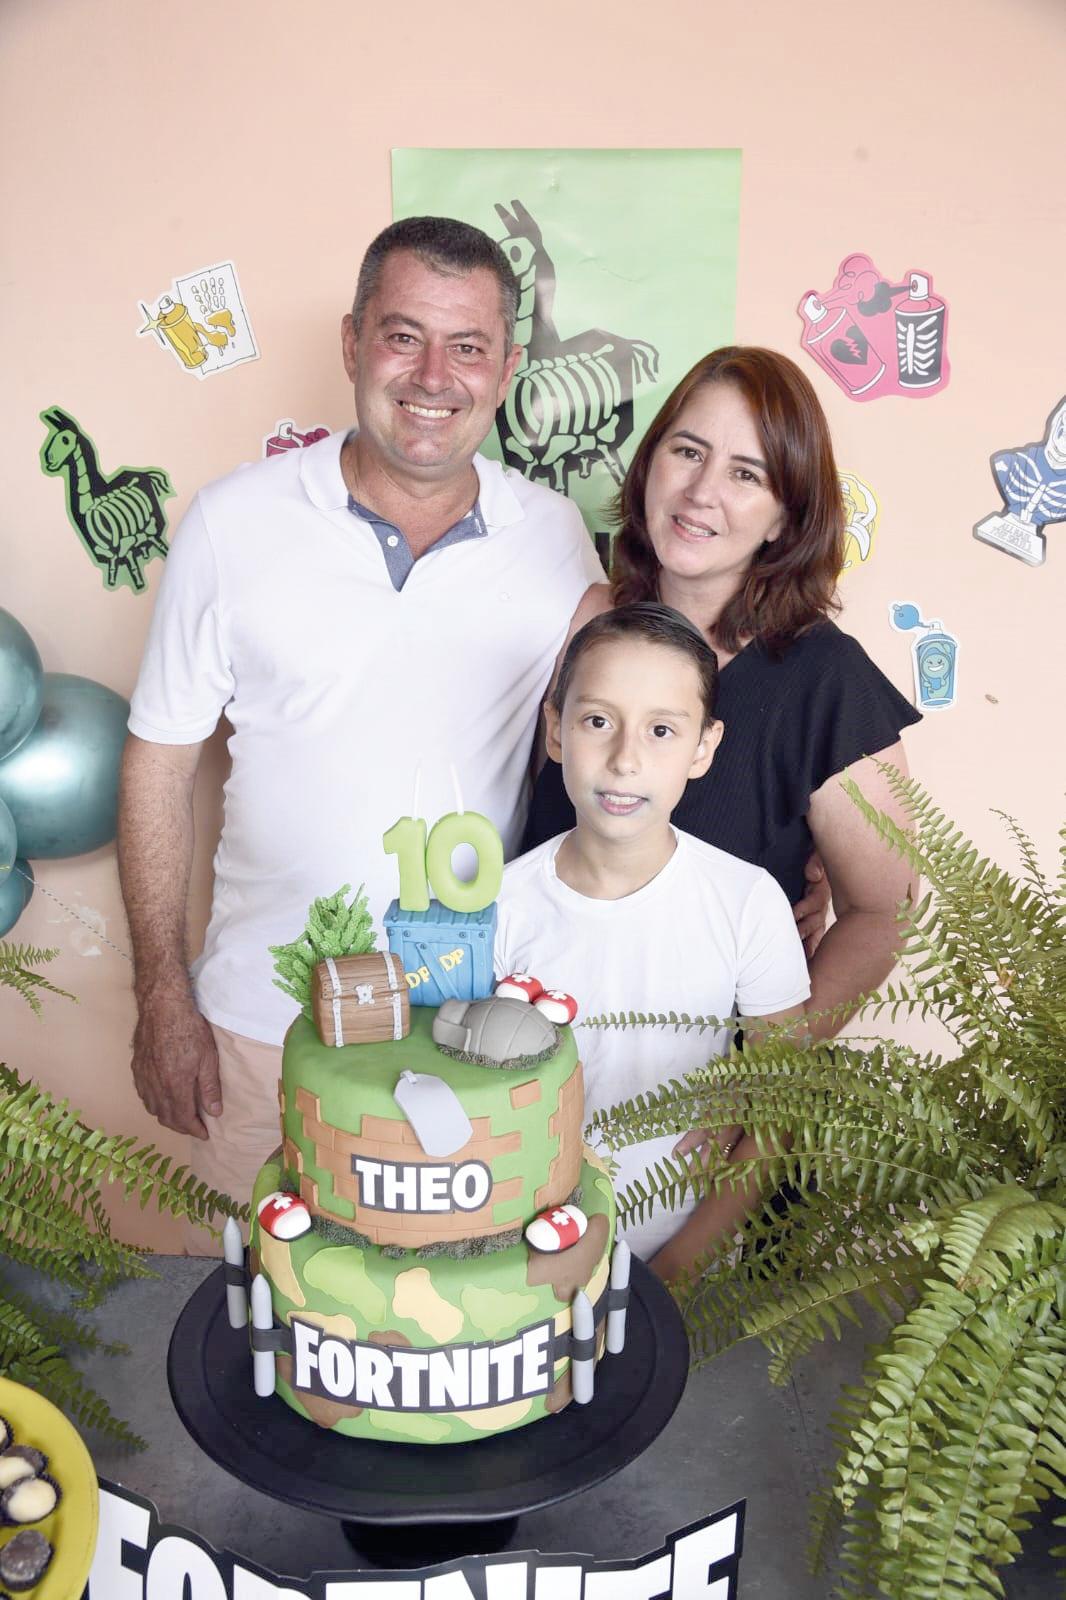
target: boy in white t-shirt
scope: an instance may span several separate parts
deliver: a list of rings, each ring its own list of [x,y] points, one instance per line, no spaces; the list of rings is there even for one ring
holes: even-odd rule
[[[577,998],[577,1018],[627,1011],[728,1017],[732,1012],[778,1024],[801,1016],[810,990],[804,953],[786,897],[770,874],[673,827],[669,819],[689,780],[707,772],[723,730],[716,719],[717,658],[701,634],[679,612],[644,602],[602,613],[571,640],[545,708],[548,755],[562,763],[564,784],[576,811],[576,826],[510,864],[503,875],[495,953],[497,975],[525,972]],[[729,1033],[646,1029],[585,1030],[579,1034],[588,1116],[678,1078],[728,1049]],[[714,1237],[731,1234],[758,1194],[755,1181],[672,1211],[659,1207],[623,1235],[661,1277],[670,1280],[704,1253]],[[619,1191],[674,1148],[670,1135],[616,1151]],[[738,1160],[756,1154],[755,1138],[738,1128],[724,1138]]]

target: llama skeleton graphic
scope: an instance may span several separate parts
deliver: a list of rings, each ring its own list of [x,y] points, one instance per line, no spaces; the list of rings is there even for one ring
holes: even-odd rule
[[[538,224],[518,199],[510,207],[498,203],[495,208],[507,232],[500,242],[520,285],[516,339],[526,352],[496,419],[504,460],[533,480],[545,481],[565,493],[571,472],[586,480],[596,462],[601,460],[616,483],[621,484],[625,471],[620,451],[633,432],[633,386],[658,378],[658,350],[651,344],[595,329],[561,340],[552,317],[556,275]]]
[[[108,478],[101,473],[95,444],[74,419],[56,406],[39,413],[49,431],[39,454],[43,472],[52,475],[65,474],[68,516],[92,561],[100,568],[106,588],[113,590],[124,583],[137,592],[145,590],[144,564],[155,556],[166,558],[168,548],[165,539],[167,520],[162,502],[175,494],[166,471],[155,467],[134,468],[122,467]]]

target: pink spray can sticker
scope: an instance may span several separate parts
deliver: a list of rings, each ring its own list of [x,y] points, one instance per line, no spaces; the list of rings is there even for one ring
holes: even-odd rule
[[[274,432],[263,438],[263,452],[265,457],[283,454],[290,450],[304,448],[327,436],[330,430],[322,425],[318,425],[306,431],[298,431],[295,427],[292,419],[281,419],[276,423]]]
[[[797,308],[804,325],[802,344],[849,398],[864,401],[887,394],[924,395],[943,387],[949,375],[946,347],[947,306],[932,292],[929,274],[913,272],[901,283],[888,282],[867,255],[853,254],[843,260],[831,290],[806,292]]]
[[[881,387],[888,369],[878,334],[882,331],[874,326],[873,304],[881,278],[870,259],[862,254],[844,259],[831,290],[821,293],[810,291],[804,296],[798,308],[805,325],[802,343],[844,392],[857,399],[871,398]]]

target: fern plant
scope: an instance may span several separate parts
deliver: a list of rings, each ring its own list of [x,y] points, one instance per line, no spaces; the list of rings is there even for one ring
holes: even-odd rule
[[[345,899],[351,885],[345,884],[331,896],[316,898],[309,909],[307,924],[302,934],[289,944],[269,947],[278,976],[272,983],[299,1004],[303,1015],[313,1021],[311,995],[314,967],[324,959],[374,952],[376,940],[367,898],[361,885],[349,905]]]
[[[621,1213],[632,1218],[760,1171],[776,1205],[749,1218],[742,1256],[725,1240],[676,1290],[698,1361],[755,1336],[769,1348],[771,1379],[785,1383],[796,1359],[868,1304],[882,1335],[868,1350],[860,1383],[844,1397],[834,1421],[837,1465],[816,1499],[810,1561],[818,1571],[838,1549],[837,1595],[858,1600],[970,1600],[1004,1593],[1000,1579],[1043,1501],[1066,1495],[1066,832],[1060,834],[1061,871],[1053,882],[1041,871],[1035,845],[1011,818],[1003,818],[1022,862],[1015,876],[982,857],[915,783],[885,769],[914,824],[910,834],[873,810],[851,783],[850,795],[882,838],[924,877],[929,893],[902,911],[905,977],[865,1002],[866,1019],[935,1016],[947,1029],[953,1047],[940,1056],[872,1035],[800,1048],[781,1033],[595,1119],[609,1143],[622,1146],[657,1134],[748,1122],[758,1129],[758,1158],[728,1162],[713,1145],[706,1164],[665,1161],[621,1196]],[[593,1026],[714,1027],[713,1018],[601,1016]]]
[[[0,1271],[0,1373],[45,1394],[81,1421],[133,1446],[141,1443],[73,1367],[66,1351],[76,1347],[123,1351],[121,1344],[104,1345],[78,1320],[77,1311],[92,1307],[119,1278],[153,1276],[143,1249],[115,1240],[99,1191],[103,1181],[119,1183],[129,1197],[207,1226],[215,1214],[235,1212],[234,1202],[212,1190],[150,1145],[138,1146],[133,1138],[107,1135],[86,1125],[75,1110],[0,1062],[0,1255],[64,1284],[75,1293],[74,1315],[58,1314],[31,1303]],[[0,986],[15,990],[40,1015],[43,992],[72,999],[37,970],[59,952],[0,941]]]

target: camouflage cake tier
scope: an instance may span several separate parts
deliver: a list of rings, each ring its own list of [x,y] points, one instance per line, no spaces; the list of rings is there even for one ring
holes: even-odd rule
[[[316,1424],[348,1435],[410,1443],[461,1443],[530,1423],[561,1409],[571,1398],[571,1356],[590,1362],[602,1355],[616,1209],[611,1181],[602,1163],[587,1149],[579,1155],[580,1205],[588,1221],[585,1233],[571,1248],[548,1254],[530,1248],[524,1239],[478,1256],[377,1248],[325,1220],[321,1207],[312,1228],[297,1238],[279,1240],[253,1221],[249,1266],[270,1283],[274,1319],[285,1326],[276,1360],[276,1393]],[[519,1133],[523,1142],[494,1157],[494,1176],[502,1185],[517,1176],[521,1188],[492,1204],[504,1223],[531,1219],[541,1179],[521,1174],[527,1137],[538,1173],[559,1157],[511,1102],[512,1073],[450,1065],[458,1070],[453,1080],[472,1118],[488,1122],[495,1139]],[[362,1074],[363,1049],[334,1051],[339,1080],[316,1074],[314,1090],[327,1117],[361,1102],[361,1089],[372,1087],[376,1074]],[[578,1070],[569,1036],[560,1052],[567,1060],[544,1080],[526,1075],[517,1081],[542,1083],[542,1117]],[[293,1173],[280,1153],[262,1168],[253,1195],[253,1216],[266,1196],[289,1186]],[[594,1307],[595,1335],[580,1347],[571,1334],[571,1301],[582,1289]],[[306,1084],[297,1085],[286,1050],[289,1108]],[[359,1111],[354,1125],[370,1114],[392,1124],[378,1095],[373,1112]],[[471,1073],[482,1073],[494,1083],[483,1084]]]

